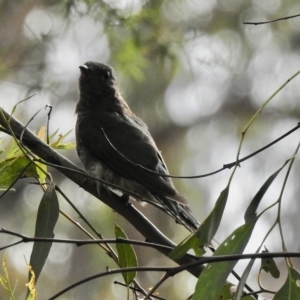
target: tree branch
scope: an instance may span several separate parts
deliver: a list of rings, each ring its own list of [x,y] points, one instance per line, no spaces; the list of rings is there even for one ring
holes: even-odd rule
[[[118,196],[112,193],[108,193],[106,189],[102,189],[99,196],[96,188],[92,185],[90,181],[86,180],[86,176],[73,171],[84,172],[63,156],[55,151],[40,139],[33,133],[31,131],[1,108],[0,109],[0,124],[8,131],[12,130],[18,140],[22,133],[22,143],[36,155],[47,162],[53,164],[56,169],[75,183],[100,200],[125,218],[129,222],[144,236],[147,241],[171,247],[175,247],[175,244],[160,231],[137,209],[133,205],[129,205]],[[197,278],[204,268],[203,266],[197,266],[189,270],[187,270]],[[193,262],[196,260],[188,256],[185,256],[176,262],[181,265]],[[170,252],[169,250],[163,249],[156,249],[167,257]],[[8,124],[8,120],[10,120],[9,126]]]

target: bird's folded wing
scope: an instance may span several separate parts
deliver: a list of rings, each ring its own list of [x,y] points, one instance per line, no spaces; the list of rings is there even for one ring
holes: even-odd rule
[[[104,164],[111,169],[123,177],[135,181],[145,187],[151,192],[159,196],[166,196],[184,205],[187,204],[186,200],[179,195],[168,178],[160,176],[152,172],[168,174],[167,169],[146,126],[141,120],[130,118],[117,114],[104,112],[91,117],[80,120],[78,125],[78,130],[81,131],[83,127],[85,134],[80,134],[82,141],[86,148]]]

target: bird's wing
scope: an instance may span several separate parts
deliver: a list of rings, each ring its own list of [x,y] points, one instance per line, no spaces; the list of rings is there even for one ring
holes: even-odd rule
[[[159,176],[145,169],[164,174],[169,174],[163,160],[145,124],[139,118],[131,118],[114,113],[102,112],[88,118],[86,117],[78,120],[78,125],[79,135],[84,146],[105,165],[121,176],[134,181],[145,187],[151,192],[159,196],[165,196],[187,206],[187,201],[181,196],[178,193],[173,186],[170,178]]]

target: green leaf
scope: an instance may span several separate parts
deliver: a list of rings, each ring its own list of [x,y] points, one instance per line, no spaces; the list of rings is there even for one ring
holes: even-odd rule
[[[51,143],[52,140],[58,132],[59,130],[58,128],[56,131],[49,136],[49,140]]]
[[[65,150],[70,149],[74,149],[75,147],[75,143],[73,142],[66,143],[62,143],[64,139],[65,138],[69,135],[72,130],[70,130],[70,131],[63,135],[64,134],[59,134],[57,140],[51,143],[50,142],[50,147],[54,148],[55,149],[61,149]],[[54,137],[54,135],[51,135],[51,139],[49,138],[51,141]],[[56,130],[55,135],[57,132]]]
[[[232,298],[232,296],[230,291],[231,287],[235,286],[234,285],[230,283],[226,283],[222,288],[219,296],[219,299],[226,300],[231,300]]]
[[[39,176],[37,172],[36,167],[33,163],[29,166],[27,165],[31,162],[28,158],[19,156],[20,157],[10,158],[5,160],[1,162],[0,163],[0,178],[1,186],[5,187],[9,187],[21,174],[21,178],[30,177],[39,178]],[[27,169],[23,173],[25,167],[27,167]]]
[[[12,144],[8,151],[7,152],[6,159],[13,158],[20,156],[24,156],[24,155],[21,149],[14,139],[12,143]]]
[[[237,287],[231,283],[226,283],[222,288],[222,289],[218,298],[218,299],[223,300],[231,300],[235,299],[230,290],[233,287]],[[249,296],[243,296],[242,300],[252,300],[256,298]]]
[[[300,283],[299,285],[300,279],[300,274],[294,269],[290,267],[289,266],[288,272],[288,276],[286,280],[286,281],[282,287],[275,295],[273,299],[274,300],[300,300]]]
[[[237,262],[238,261],[223,261],[225,262],[210,263],[206,266],[204,270],[201,274],[196,285],[195,292],[192,299],[195,300],[214,300],[218,299],[223,286],[225,283],[227,278]],[[213,256],[227,255],[234,254],[242,254],[250,238],[257,219],[256,219],[251,223],[247,223],[243,225],[238,228],[227,238],[223,242],[218,248],[215,252]]]
[[[250,223],[257,218],[257,213],[256,213],[258,206],[260,203],[263,197],[270,186],[279,173],[285,166],[290,160],[287,160],[281,168],[279,169],[268,178],[259,190],[249,205],[245,213],[244,218],[246,223]],[[236,293],[236,299],[240,299],[242,295],[245,284],[249,274],[256,259],[252,259],[248,264],[239,282],[238,287]],[[272,268],[270,264],[270,268],[275,276],[272,277],[278,278],[279,276],[280,275],[279,271],[276,266],[274,260],[268,262],[271,264],[273,261]],[[264,262],[267,264],[268,259]]]
[[[173,259],[176,260],[180,258],[187,253],[190,249],[193,249],[196,255],[200,256],[204,254],[203,248],[205,245],[209,245],[219,227],[227,201],[228,197],[229,189],[229,183],[226,188],[221,192],[219,197],[215,205],[209,216],[205,219],[198,229],[194,233],[179,244],[172,250],[169,256]]]
[[[127,244],[117,243],[116,246],[118,254],[119,260],[119,265],[121,268],[136,267],[137,265],[137,258],[134,250],[132,246],[133,245]],[[132,271],[134,272],[126,272],[122,273],[125,282],[127,286],[133,281],[136,276],[136,271]],[[119,226],[115,224],[115,234],[116,238],[119,238],[128,239],[125,233]]]
[[[262,258],[261,263],[261,269],[268,273],[269,273],[275,278],[279,278],[280,276],[280,272],[273,258],[271,257],[269,258]],[[265,246],[265,250],[261,252],[263,253],[267,253],[269,252],[267,248]]]
[[[279,173],[285,166],[290,160],[287,160],[281,168],[279,169],[269,177],[257,193],[254,197],[247,209],[245,213],[244,218],[246,223],[251,223],[256,217],[256,213],[258,206],[264,195],[272,183]]]
[[[40,183],[46,183],[47,165],[44,164],[39,162],[35,162],[36,166],[36,170],[38,175],[38,180],[39,178]]]
[[[239,283],[236,290],[235,294],[235,298],[236,300],[240,300],[244,292],[244,288],[248,277],[253,265],[255,261],[255,259],[251,259],[242,275],[242,276],[239,281]],[[242,299],[244,300],[244,296]]]
[[[39,238],[54,238],[54,228],[58,219],[59,211],[59,205],[54,183],[50,183],[41,200],[38,210],[34,237]],[[50,251],[53,242],[34,242],[34,243],[30,259],[30,264],[34,271],[37,281]],[[30,272],[29,277],[30,279]]]
[[[199,257],[203,255],[205,252],[204,248],[199,246],[200,243],[198,237],[194,234],[196,233],[192,233],[186,238],[182,241],[173,249],[169,255],[169,256],[172,260],[176,260],[180,258],[186,254],[190,249],[193,249],[195,253],[195,255]]]

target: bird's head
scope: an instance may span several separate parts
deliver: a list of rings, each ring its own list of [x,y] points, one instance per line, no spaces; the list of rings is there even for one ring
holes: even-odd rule
[[[80,96],[76,111],[77,112],[89,111],[101,109],[102,111],[105,110],[120,112],[121,113],[125,111],[129,112],[130,110],[128,106],[121,96],[118,86],[116,82],[113,69],[109,66],[105,64],[89,61],[80,66],[79,66],[81,74],[79,80],[79,90]]]
[[[95,62],[89,61],[83,64],[84,65],[79,66],[81,74],[79,79],[80,93],[86,93],[90,94],[91,93],[100,94],[112,92],[117,88],[113,69],[110,66]]]

